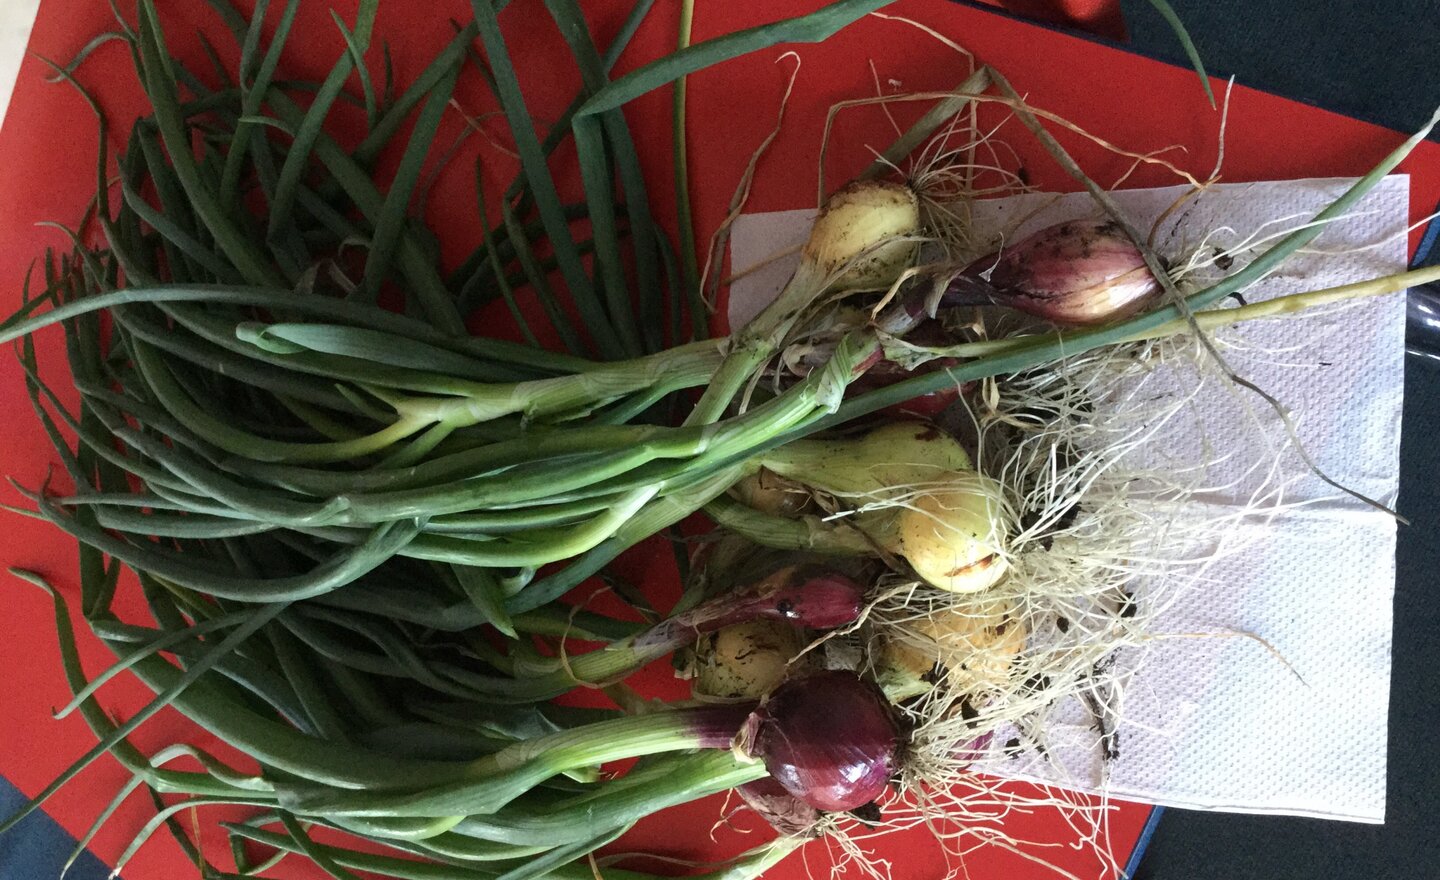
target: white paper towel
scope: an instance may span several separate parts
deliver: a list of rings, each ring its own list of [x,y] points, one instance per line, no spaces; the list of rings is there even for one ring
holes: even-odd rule
[[[0,4],[0,125],[3,125],[14,85],[21,65],[30,34],[39,6],[39,0],[3,0]]]
[[[1253,639],[1241,637],[1158,639],[1140,656],[1126,657],[1137,669],[1126,690],[1119,752],[1102,783],[1093,734],[1078,714],[1069,746],[1063,728],[1053,738],[1050,763],[1034,757],[1006,763],[996,771],[1161,804],[1204,809],[1293,814],[1380,823],[1384,818],[1387,720],[1396,524],[1389,516],[1337,492],[1306,471],[1290,452],[1285,501],[1304,504],[1276,519],[1236,527],[1246,552],[1212,562],[1199,584],[1167,598],[1152,631],[1171,634],[1252,633],[1266,640],[1293,670]],[[1242,345],[1226,350],[1230,365],[1293,409],[1307,450],[1330,476],[1371,497],[1390,503],[1397,497],[1405,300],[1393,295],[1297,322],[1275,321],[1245,326]],[[1405,269],[1408,177],[1391,176],[1280,271],[1246,293],[1252,300],[1355,281]],[[1314,215],[1350,185],[1347,179],[1217,185],[1163,223],[1156,244],[1165,255],[1186,254],[1207,240],[1222,247],[1294,226]],[[1158,440],[1168,451],[1241,448],[1259,423],[1273,440],[1285,438],[1278,419],[1257,399],[1213,379],[1197,397],[1197,417],[1176,420]],[[1030,194],[976,204],[975,229],[984,235],[1013,240],[1052,222],[1100,214],[1087,195]],[[731,235],[731,264],[739,273],[804,240],[812,210],[740,216]],[[742,324],[778,291],[797,262],[791,256],[744,275],[731,288],[728,315],[732,327]],[[1194,504],[1197,515],[1241,508],[1260,475],[1243,473],[1258,458],[1241,454],[1213,468],[1211,476],[1244,478]],[[1174,203],[1182,187],[1116,192],[1120,205],[1143,229]],[[1176,373],[1174,383],[1194,383],[1194,375]]]

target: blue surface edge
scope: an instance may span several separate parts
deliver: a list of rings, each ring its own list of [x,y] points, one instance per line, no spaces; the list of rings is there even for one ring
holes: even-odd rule
[[[59,877],[64,864],[76,845],[76,840],[52,818],[41,810],[36,810],[0,837],[0,880],[52,880]],[[94,854],[86,849],[66,874],[66,880],[107,880],[111,870]],[[7,779],[0,777],[0,817],[12,815],[29,803],[29,799]]]
[[[1122,877],[1127,878],[1133,877],[1139,868],[1145,853],[1166,808],[1159,806],[1152,806],[1149,816],[1124,867]]]
[[[1440,263],[1440,250],[1436,249],[1437,240],[1440,240],[1440,218],[1427,224],[1427,228],[1417,249],[1411,265],[1412,268],[1420,268],[1435,263]],[[1440,205],[1437,205],[1436,210],[1440,212]]]

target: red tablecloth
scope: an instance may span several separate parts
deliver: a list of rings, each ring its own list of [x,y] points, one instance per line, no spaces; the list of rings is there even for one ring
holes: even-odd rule
[[[1192,73],[975,9],[933,0],[903,0],[887,11],[928,24],[1001,70],[1036,104],[1136,153],[1184,144],[1171,159],[1203,178],[1214,163],[1220,114],[1207,105]],[[815,203],[817,160],[827,106],[873,93],[872,60],[884,92],[948,89],[964,77],[960,56],[910,24],[870,17],[820,46],[796,47],[802,65],[784,130],[760,165],[749,210],[776,210]],[[21,278],[44,247],[65,247],[61,233],[34,225],[38,220],[78,223],[94,191],[95,120],[69,87],[43,83],[44,65],[27,58],[0,139],[0,271],[7,310],[18,303]],[[94,742],[79,717],[52,722],[49,711],[69,699],[58,665],[49,599],[29,587],[6,586],[0,656],[0,772],[30,795]],[[777,48],[692,76],[689,130],[697,223],[703,242],[717,226],[750,154],[771,127],[791,65]],[[1225,180],[1358,174],[1398,144],[1400,135],[1237,86],[1226,135]],[[552,60],[567,55],[541,4],[520,0],[503,17],[528,95],[536,107],[561,107],[579,83],[573,70]],[[468,17],[467,3],[383,3],[376,33],[390,43],[402,82],[453,33],[448,19]],[[706,835],[719,814],[718,798],[642,823],[631,841],[682,857],[703,858],[733,853],[755,841],[725,827]],[[54,454],[29,410],[17,365],[0,361],[0,397],[10,418],[0,456],[4,472],[33,487],[42,480]],[[0,562],[45,572],[73,596],[75,555],[69,539],[39,522],[10,516],[0,531]],[[112,23],[105,5],[88,0],[44,0],[32,40],[32,52],[63,61]],[[456,260],[476,242],[478,225],[465,160],[443,175],[429,204],[431,225],[444,231],[446,260]],[[825,165],[832,184],[861,169],[892,135],[886,118],[874,107],[841,113]],[[141,99],[123,47],[114,43],[100,50],[80,73],[111,116],[113,150]],[[635,101],[629,111],[658,205],[669,205],[669,92],[663,89]],[[1080,877],[1099,877],[1101,863],[1053,812],[1014,817],[1012,835],[1059,844],[1036,852]],[[107,757],[46,806],[71,833],[80,834],[125,778]],[[321,4],[305,4],[287,55],[292,75],[318,77],[343,49]],[[695,41],[820,5],[814,0],[697,5]],[[897,879],[941,877],[948,868],[941,850],[919,830],[873,844]],[[228,46],[222,26],[201,0],[175,0],[163,4],[171,46],[184,61],[204,64],[192,32],[199,26]],[[1013,122],[1001,131],[1037,187],[1067,191],[1076,187]],[[618,69],[629,69],[665,50],[674,41],[675,10],[662,2],[650,15]],[[964,857],[968,877],[1055,877],[1028,859],[992,846]],[[1440,199],[1440,147],[1430,142],[1403,167],[1413,178],[1412,213],[1418,218]],[[179,848],[162,833],[130,865],[130,878],[192,877]],[[134,796],[99,835],[92,848],[111,862],[152,812],[147,801]],[[1061,136],[1098,180],[1115,180],[1131,163],[1075,136]],[[1109,824],[1109,845],[1124,860],[1149,810],[1117,803]],[[118,717],[134,711],[150,695],[137,685],[120,680],[102,690],[102,703]],[[143,748],[168,743],[186,726],[176,713],[165,713],[133,739]],[[819,844],[771,875],[797,878],[825,870],[827,854]],[[493,108],[483,86],[469,77],[456,95],[472,117]],[[496,186],[513,174],[513,163],[497,150],[472,140],[471,148],[487,150]],[[601,36],[612,34],[622,14],[605,3],[591,3]],[[1141,166],[1126,186],[1173,184],[1172,174]],[[83,657],[93,673],[111,661],[107,651],[87,641]],[[64,362],[57,334],[47,333],[40,341],[41,358]],[[652,587],[667,593],[663,563],[642,557],[633,564],[658,574]],[[211,846],[221,843],[219,831],[199,823]],[[447,144],[460,121],[451,117],[440,141]],[[921,108],[896,107],[902,123]],[[19,503],[19,496],[6,488],[3,501]]]

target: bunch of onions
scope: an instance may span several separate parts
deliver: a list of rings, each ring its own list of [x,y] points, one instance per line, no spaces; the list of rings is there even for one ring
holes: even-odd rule
[[[247,68],[248,92],[210,92],[169,52],[155,7],[141,0],[138,26],[124,22],[153,109],[119,160],[128,198],[102,204],[104,245],[53,261],[44,293],[3,326],[6,342],[55,324],[64,329],[81,400],[78,412],[40,413],[79,428],[76,448],[64,450],[76,493],[32,495],[39,514],[78,538],[86,555],[137,570],[160,629],[116,618],[106,566],[84,567],[83,603],[88,623],[158,695],[152,704],[118,727],[83,697],[91,691],[78,667],[66,671],[102,744],[55,784],[111,749],[145,782],[203,804],[236,803],[306,823],[318,820],[443,861],[541,860],[570,865],[647,813],[754,780],[766,771],[727,752],[749,709],[744,704],[632,716],[568,712],[547,700],[580,685],[603,686],[701,636],[761,619],[816,631],[854,621],[865,585],[819,568],[791,568],[643,627],[555,602],[629,546],[684,518],[735,481],[747,454],[835,405],[876,344],[859,336],[813,381],[739,414],[731,404],[790,329],[824,295],[886,288],[913,262],[920,228],[914,192],[882,181],[846,187],[827,204],[784,301],[727,341],[687,341],[638,320],[665,307],[625,297],[620,246],[636,248],[636,273],[660,271],[645,255],[640,196],[630,202],[631,238],[603,239],[616,205],[586,205],[597,236],[593,278],[567,228],[553,224],[544,182],[530,166],[516,184],[540,204],[538,228],[515,216],[488,234],[453,278],[441,277],[406,209],[414,179],[402,172],[384,194],[365,170],[424,97],[441,109],[472,38],[499,33],[484,4],[417,86],[372,118],[376,128],[352,152],[322,128],[335,88],[306,103]],[[576,333],[561,307],[551,313],[568,353],[464,333],[476,286],[508,299],[517,268],[533,274],[537,238],[553,253],[586,333]],[[125,743],[130,730],[170,705],[259,763],[259,776],[239,774],[206,755],[200,772],[159,771]],[[675,752],[670,775],[604,780],[595,769],[607,760]],[[293,822],[282,833],[236,825],[232,836],[322,854]],[[656,403],[677,391],[706,388],[682,426],[657,418]],[[262,115],[315,135],[293,142],[249,121]],[[436,121],[425,115],[410,136],[413,155],[422,159]],[[370,871],[396,867],[339,850],[326,857]],[[247,59],[270,51],[259,22],[242,41]],[[347,278],[354,240],[370,241],[362,274]],[[189,134],[194,111],[211,120],[197,157]],[[573,635],[604,643],[583,653],[552,641]],[[486,46],[500,78],[508,68],[502,40]],[[178,81],[197,91],[203,112],[180,100]],[[35,399],[53,396],[27,359]],[[363,54],[370,27],[360,22],[350,52]],[[108,310],[114,327],[103,336],[93,313]],[[347,53],[335,75],[340,83],[359,55]],[[635,157],[611,153],[624,178]]]
[[[895,309],[846,328],[788,388],[766,383],[773,356],[832,300],[902,289],[925,235],[918,194],[907,185],[866,180],[840,188],[821,209],[794,276],[770,308],[725,340],[705,340],[662,326],[691,288],[667,300],[652,208],[622,108],[642,71],[610,81],[606,70],[635,28],[603,54],[573,3],[547,3],[588,83],[558,133],[574,136],[586,203],[563,205],[537,137],[492,4],[485,2],[409,89],[366,105],[366,128],[352,143],[324,125],[371,36],[375,4],[367,2],[325,82],[293,84],[275,70],[289,25],[272,28],[218,2],[242,60],[235,88],[211,89],[169,49],[153,0],[139,0],[138,23],[120,22],[151,106],[117,159],[122,196],[115,198],[106,154],[96,177],[101,243],[48,260],[41,290],[0,327],[0,342],[19,341],[28,390],[75,487],[70,495],[33,491],[34,511],[80,541],[81,612],[90,628],[158,696],[121,724],[98,707],[80,661],[65,596],[53,592],[66,677],[99,744],[13,818],[16,822],[107,751],[155,792],[178,796],[134,845],[176,812],[214,804],[254,808],[253,821],[225,826],[234,844],[248,839],[307,856],[338,877],[345,868],[415,877],[414,856],[481,876],[589,878],[587,857],[651,812],[769,778],[805,814],[866,807],[905,766],[907,744],[894,706],[867,673],[767,663],[759,684],[718,683],[732,702],[623,711],[567,709],[549,698],[579,686],[603,687],[695,640],[775,634],[775,661],[816,631],[853,626],[873,584],[813,559],[780,566],[644,626],[558,601],[626,550],[700,510],[760,543],[886,561],[947,592],[982,593],[1011,572],[1012,502],[952,438],[912,421],[844,437],[843,426],[919,394],[1053,362],[1065,354],[1174,330],[1174,314],[1115,321],[1153,296],[1113,229],[1075,225],[1020,244],[954,278],[955,301],[976,290],[1060,323],[1109,322],[1080,338],[995,340],[983,356],[947,354],[950,369],[855,393],[853,382],[928,315],[905,288]],[[448,278],[437,268],[422,218],[408,216],[426,157],[472,41],[478,38],[524,166],[482,241]],[[170,705],[255,762],[248,773],[188,744],[147,756],[130,744],[131,732]],[[44,382],[29,333],[60,326],[80,399],[73,413]],[[869,8],[849,2],[717,47],[722,50],[807,38]],[[765,473],[805,501],[792,510],[756,511],[724,495],[737,481]],[[1261,275],[1315,233],[1306,231],[1190,301],[1197,311]],[[509,307],[526,342],[468,335],[466,318],[489,301]],[[119,618],[120,568],[135,570],[155,626]],[[517,290],[539,302],[563,351],[542,348],[518,304]],[[397,854],[382,855],[312,840],[317,823]],[[396,173],[380,186],[373,171],[398,132],[409,132]],[[1412,141],[1354,187],[1322,220],[1344,209],[1402,158]],[[789,848],[752,852],[727,878],[757,876]],[[1075,259],[1101,262],[1061,282],[1051,266]],[[627,757],[647,760],[617,779],[599,768]],[[958,651],[1009,650],[973,637]],[[199,759],[187,771],[161,766],[176,756]],[[603,644],[571,653],[569,637]]]

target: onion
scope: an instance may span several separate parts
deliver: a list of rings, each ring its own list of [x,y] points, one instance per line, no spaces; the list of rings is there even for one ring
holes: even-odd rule
[[[756,462],[771,472],[836,495],[859,495],[877,499],[895,491],[934,481],[954,471],[967,470],[972,466],[970,456],[954,437],[927,422],[911,419],[883,424],[861,436],[827,440],[799,439],[756,458]]]
[[[808,240],[802,251],[802,263],[810,265],[825,277],[843,270],[844,274],[832,284],[832,289],[888,288],[913,261],[916,250],[914,238],[920,227],[919,203],[915,192],[906,186],[885,181],[859,180],[848,184],[829,196],[814,222]]]
[[[995,481],[971,469],[971,458],[957,439],[925,422],[911,420],[886,424],[861,436],[827,440],[798,440],[757,457],[749,466],[768,470],[850,502],[861,511],[850,523],[887,551],[905,558],[922,580],[950,592],[978,592],[996,584],[1008,569],[1003,550],[1009,532],[1003,488]],[[750,537],[763,543],[765,535],[756,533]]]
[[[797,629],[785,622],[765,619],[759,619],[725,627],[711,634],[702,636],[694,651],[694,672],[693,693],[697,696],[725,699],[758,698],[768,693],[785,677],[791,660],[799,654],[804,641]]]
[[[864,605],[864,587],[848,576],[822,565],[788,565],[758,581],[731,593],[717,596],[689,610],[665,620],[635,637],[628,647],[635,653],[652,659],[674,650],[702,635],[736,624],[759,619],[782,621],[814,629],[834,628],[857,620]]]
[[[794,796],[774,779],[769,776],[738,787],[737,792],[743,800],[781,834],[793,837],[815,837],[820,834],[817,826],[819,814],[816,808]]]
[[[947,689],[976,698],[1007,689],[1016,659],[1024,650],[1029,632],[1018,607],[1012,600],[980,600],[959,605],[952,605],[905,623],[904,628],[888,637],[881,652],[878,677],[892,699],[902,699],[927,690],[938,671]]]
[[[918,495],[897,517],[898,550],[925,581],[946,591],[963,593],[983,591],[998,582],[1009,567],[1001,551],[1005,537],[1003,499],[999,485],[975,471],[953,473],[944,487]]]
[[[732,620],[756,617],[787,621],[810,628],[827,629],[851,623],[858,619],[864,600],[864,587],[842,573],[818,566],[802,565],[779,571],[751,593],[741,593],[731,612]]]
[[[786,791],[815,808],[827,811],[848,811],[872,802],[886,790],[897,760],[899,732],[890,707],[881,690],[850,672],[833,670],[785,681],[749,717],[734,746],[741,758],[762,759],[768,772]]]
[[[811,505],[811,496],[804,486],[762,467],[757,472],[742,478],[731,488],[739,500],[747,506],[765,513],[791,517],[805,513]]]
[[[897,282],[916,260],[921,220],[917,193],[904,185],[868,180],[849,183],[826,200],[814,222],[798,266],[780,293],[754,318],[730,337],[725,358],[685,420],[687,426],[710,424],[720,419],[739,393],[785,341],[799,318],[825,293],[885,289]]]
[[[991,301],[1061,324],[1078,325],[1098,324],[1135,313],[1162,290],[1160,284],[1148,268],[1139,249],[1113,221],[1077,220],[1053,225],[972,264],[950,287],[958,293],[975,291],[978,281]]]

